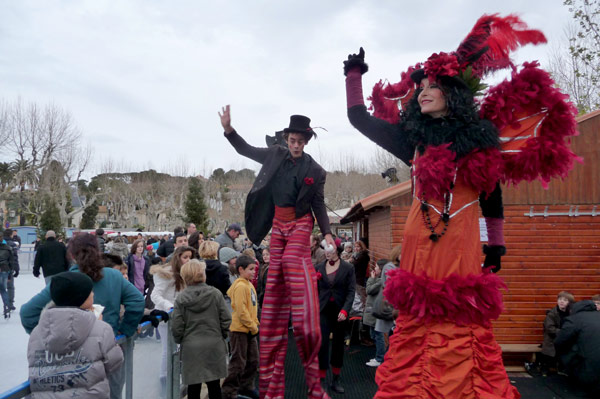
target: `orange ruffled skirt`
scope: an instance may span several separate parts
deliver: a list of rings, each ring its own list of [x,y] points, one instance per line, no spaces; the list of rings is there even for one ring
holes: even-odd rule
[[[390,273],[386,281],[385,296],[400,312],[385,360],[377,370],[376,379],[379,388],[376,399],[519,399],[521,394],[510,383],[503,364],[501,349],[494,338],[490,321],[498,317],[502,309],[502,296],[500,290],[504,285],[500,278],[490,273],[482,273],[480,262],[482,253],[479,238],[479,209],[476,201],[478,194],[458,181],[454,191],[452,211],[462,210],[451,218],[446,234],[436,243],[429,239],[430,232],[423,223],[419,201],[414,201],[406,223],[400,269]],[[438,210],[444,205],[438,202]]]

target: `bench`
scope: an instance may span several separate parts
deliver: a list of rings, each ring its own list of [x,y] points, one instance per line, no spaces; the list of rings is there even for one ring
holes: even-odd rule
[[[503,353],[520,354],[530,354],[528,359],[530,363],[535,362],[536,358],[536,353],[541,352],[541,348],[539,344],[500,344]],[[525,371],[524,366],[516,365],[505,365],[506,372],[520,372]]]

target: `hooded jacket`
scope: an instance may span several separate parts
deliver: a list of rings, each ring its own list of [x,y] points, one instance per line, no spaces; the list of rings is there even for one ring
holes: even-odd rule
[[[167,312],[174,306],[175,299],[177,294],[171,266],[167,264],[168,265],[155,265],[150,268],[150,273],[153,275],[154,287],[151,294],[151,300],[155,305],[155,309],[161,310]]]
[[[583,300],[571,306],[571,315],[564,319],[563,325],[554,342],[557,352],[566,368],[568,374],[589,387],[597,387],[600,383],[600,312],[597,310],[594,302],[590,300]]]
[[[227,358],[228,354],[226,340],[231,322],[231,314],[220,291],[204,283],[186,287],[177,297],[171,319],[171,329],[175,342],[181,344],[182,360],[183,364],[182,371],[184,384],[196,384],[204,382],[218,380],[227,376]]]
[[[233,310],[232,315],[232,321],[230,329],[233,332],[251,333],[253,335],[258,334],[258,327],[259,323],[257,315],[258,307],[258,302],[255,289],[251,282],[244,278],[237,278],[227,292],[227,294],[231,299],[231,305]]]
[[[123,363],[123,353],[116,343],[112,328],[106,323],[95,318],[95,313],[72,307],[56,307],[52,304],[42,313],[39,323],[30,336],[27,353],[29,368],[29,379],[33,398],[109,398],[110,392],[107,375],[118,368]]]

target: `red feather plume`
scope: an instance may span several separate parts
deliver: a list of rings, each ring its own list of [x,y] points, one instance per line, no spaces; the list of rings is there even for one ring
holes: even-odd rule
[[[490,72],[511,66],[510,53],[522,45],[545,43],[547,40],[541,31],[528,28],[526,24],[517,15],[509,15],[505,17],[500,17],[496,14],[481,16],[471,31],[459,46],[456,53],[462,68],[472,64],[474,75],[481,77]]]

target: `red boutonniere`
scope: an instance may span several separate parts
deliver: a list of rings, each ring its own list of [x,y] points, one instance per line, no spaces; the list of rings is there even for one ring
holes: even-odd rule
[[[314,184],[314,179],[311,177],[307,177],[304,180],[304,182],[306,185],[310,185]]]
[[[321,281],[323,277],[321,272],[316,271],[318,272],[316,272],[317,280],[320,281]]]

